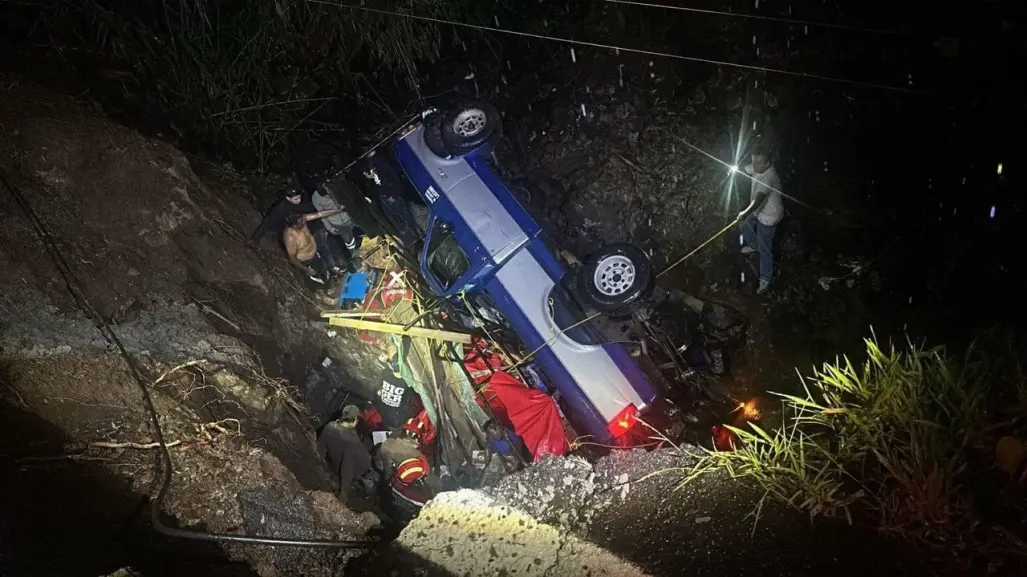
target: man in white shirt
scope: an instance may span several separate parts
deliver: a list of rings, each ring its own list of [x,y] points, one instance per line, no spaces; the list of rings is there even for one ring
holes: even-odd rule
[[[784,215],[784,210],[781,193],[782,183],[771,162],[769,153],[764,149],[757,148],[752,154],[752,164],[744,169],[751,177],[751,193],[749,206],[738,215],[742,233],[742,254],[750,254],[758,251],[760,259],[760,278],[757,294],[765,294],[773,277],[774,267],[773,244],[776,226]]]

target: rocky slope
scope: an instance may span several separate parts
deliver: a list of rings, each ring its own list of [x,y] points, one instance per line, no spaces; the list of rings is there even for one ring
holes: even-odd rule
[[[320,539],[356,538],[379,523],[372,513],[358,515],[340,506],[313,450],[312,422],[295,388],[282,376],[295,379],[323,347],[349,348],[345,339],[329,341],[304,288],[272,243],[258,249],[244,240],[260,219],[245,182],[227,167],[195,165],[169,145],[110,122],[79,101],[13,81],[0,94],[0,174],[21,193],[44,224],[86,298],[143,367],[171,452],[175,473],[163,510],[169,524],[200,530]],[[229,574],[330,575],[354,552],[310,551],[283,548],[225,547],[156,538],[147,525],[148,497],[155,488],[153,434],[139,388],[120,355],[78,307],[27,216],[6,189],[0,192],[0,397],[0,475],[10,497],[0,507],[3,524],[0,561],[4,575],[39,574],[39,568],[99,575],[130,564],[148,574],[178,574],[212,567]]]

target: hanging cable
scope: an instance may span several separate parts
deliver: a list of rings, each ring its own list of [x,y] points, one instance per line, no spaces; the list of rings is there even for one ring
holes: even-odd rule
[[[891,91],[915,94],[925,94],[920,91],[898,86],[860,81],[823,75],[735,63],[650,50],[626,47],[505,29],[501,28],[447,20],[428,16],[409,14],[366,7],[342,4],[321,0],[305,0],[309,3],[327,5],[351,10],[410,19],[486,31],[537,39],[561,42],[574,45],[591,47],[686,61],[696,62],[756,71],[773,73],[818,80],[871,87]]]
[[[78,282],[49,231],[21,192],[0,173],[0,181],[27,216],[71,294],[79,306],[92,320],[107,342],[119,352],[126,362],[131,374],[141,390],[145,410],[149,415],[160,450],[156,462],[157,476],[162,478],[160,487],[151,507],[151,524],[158,533],[167,536],[206,541],[227,542],[251,545],[270,545],[333,549],[343,548],[352,549],[370,549],[371,543],[367,540],[346,540],[338,541],[294,539],[215,533],[169,527],[160,520],[160,509],[169,489],[173,474],[171,457],[158,415],[141,368],[124,346],[109,324],[96,310],[81,290]]]
[[[894,36],[911,36],[912,34],[905,31],[882,29],[866,28],[848,25],[766,16],[687,7],[629,0],[602,0],[609,3],[652,8],[658,8],[719,16],[768,21],[786,24],[844,30]]]
[[[394,130],[370,147],[365,150],[362,154],[342,168],[334,172],[328,177],[323,180],[326,182],[330,182],[347,171],[358,162],[366,157],[380,146],[389,140],[408,126],[422,117],[422,112],[418,112],[408,120],[401,124]]]

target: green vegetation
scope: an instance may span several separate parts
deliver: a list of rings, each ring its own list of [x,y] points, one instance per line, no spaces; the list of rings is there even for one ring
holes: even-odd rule
[[[882,349],[875,339],[867,339],[867,359],[860,368],[845,358],[826,364],[803,381],[805,396],[781,395],[787,425],[769,432],[750,422],[748,429],[732,428],[741,443],[734,452],[708,452],[693,475],[716,469],[726,470],[731,476],[753,479],[766,490],[764,499],[774,498],[816,516],[843,517],[871,523],[887,533],[949,553],[961,562],[980,562],[992,570],[1022,568],[1027,558],[1027,544],[1011,530],[1027,512],[1022,500],[1023,480],[995,469],[996,444],[1003,435],[1024,439],[1027,432],[1027,383],[1018,363],[993,360],[1014,358],[1016,348],[990,347],[986,354],[978,347],[960,360],[947,355],[944,349],[910,345],[906,350]]]
[[[72,67],[95,66],[122,92],[122,103],[136,107],[138,113],[161,114],[182,133],[197,138],[215,150],[254,160],[262,169],[282,145],[286,136],[338,97],[344,93],[391,116],[398,113],[376,96],[382,85],[396,84],[416,88],[418,64],[438,58],[441,38],[437,27],[427,23],[360,12],[301,0],[233,0],[225,3],[208,0],[65,0],[43,10],[35,34],[38,45],[51,48]],[[414,0],[410,2],[381,2],[376,7],[442,17],[461,3],[442,0]],[[319,130],[338,130],[332,126],[321,126]]]

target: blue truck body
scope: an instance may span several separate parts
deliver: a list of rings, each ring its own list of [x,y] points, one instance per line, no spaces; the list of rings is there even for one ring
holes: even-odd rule
[[[486,294],[523,342],[526,351],[537,351],[534,358],[550,383],[567,402],[571,421],[601,443],[607,443],[627,432],[657,398],[657,391],[622,344],[604,342],[588,324],[573,326],[581,317],[561,283],[568,273],[542,240],[542,229],[491,168],[488,160],[491,149],[487,143],[465,154],[446,158],[434,154],[425,141],[425,125],[416,125],[393,143],[395,155],[406,176],[430,209],[427,235],[419,260],[422,275],[436,295],[458,299],[460,294]]]

